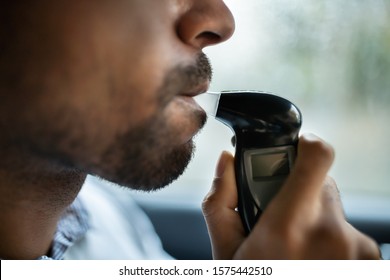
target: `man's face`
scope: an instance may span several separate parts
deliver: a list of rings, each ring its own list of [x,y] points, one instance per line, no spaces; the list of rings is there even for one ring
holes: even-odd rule
[[[212,74],[206,57],[201,52],[203,47],[220,42],[230,37],[234,28],[232,16],[221,0],[52,0],[27,1],[23,4],[14,4],[1,35],[7,38],[0,47],[5,52],[0,58],[0,97],[4,102],[0,105],[2,125],[5,136],[1,148],[11,146],[18,147],[33,158],[43,159],[49,163],[78,169],[101,177],[119,184],[147,190],[164,186],[179,176],[187,165],[193,152],[193,137],[205,122],[205,114],[190,97],[207,89]]]

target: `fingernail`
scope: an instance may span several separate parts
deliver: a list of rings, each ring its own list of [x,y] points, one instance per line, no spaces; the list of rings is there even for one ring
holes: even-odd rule
[[[218,177],[222,177],[224,173],[226,168],[227,158],[227,152],[224,151],[220,156],[218,162],[216,169],[215,176]]]

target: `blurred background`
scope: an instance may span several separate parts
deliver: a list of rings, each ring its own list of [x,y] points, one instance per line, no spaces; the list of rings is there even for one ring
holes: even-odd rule
[[[373,210],[379,210],[381,202],[390,204],[390,140],[390,0],[242,0],[225,0],[236,18],[236,31],[231,41],[204,50],[213,64],[214,76],[211,91],[239,89],[258,90],[275,93],[289,99],[299,107],[303,114],[303,127],[301,132],[312,132],[329,142],[336,149],[336,159],[330,174],[336,179],[343,199]],[[198,205],[211,186],[216,162],[222,150],[235,151],[229,142],[233,134],[228,128],[210,118],[205,128],[196,138],[197,148],[195,157],[185,174],[171,186],[162,191],[152,194],[155,198],[169,202]],[[367,199],[374,196],[375,200]]]

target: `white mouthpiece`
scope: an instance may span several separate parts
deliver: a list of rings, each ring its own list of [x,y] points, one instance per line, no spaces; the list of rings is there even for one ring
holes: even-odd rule
[[[221,93],[219,92],[208,92],[195,96],[194,98],[199,105],[203,108],[208,115],[215,117],[217,112],[220,97]]]

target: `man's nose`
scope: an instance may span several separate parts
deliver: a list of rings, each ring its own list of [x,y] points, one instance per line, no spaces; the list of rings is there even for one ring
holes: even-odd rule
[[[230,38],[234,32],[235,26],[233,15],[222,0],[191,0],[187,9],[178,22],[177,27],[177,31],[178,35],[183,42],[196,48],[201,49],[208,46],[220,43]]]

